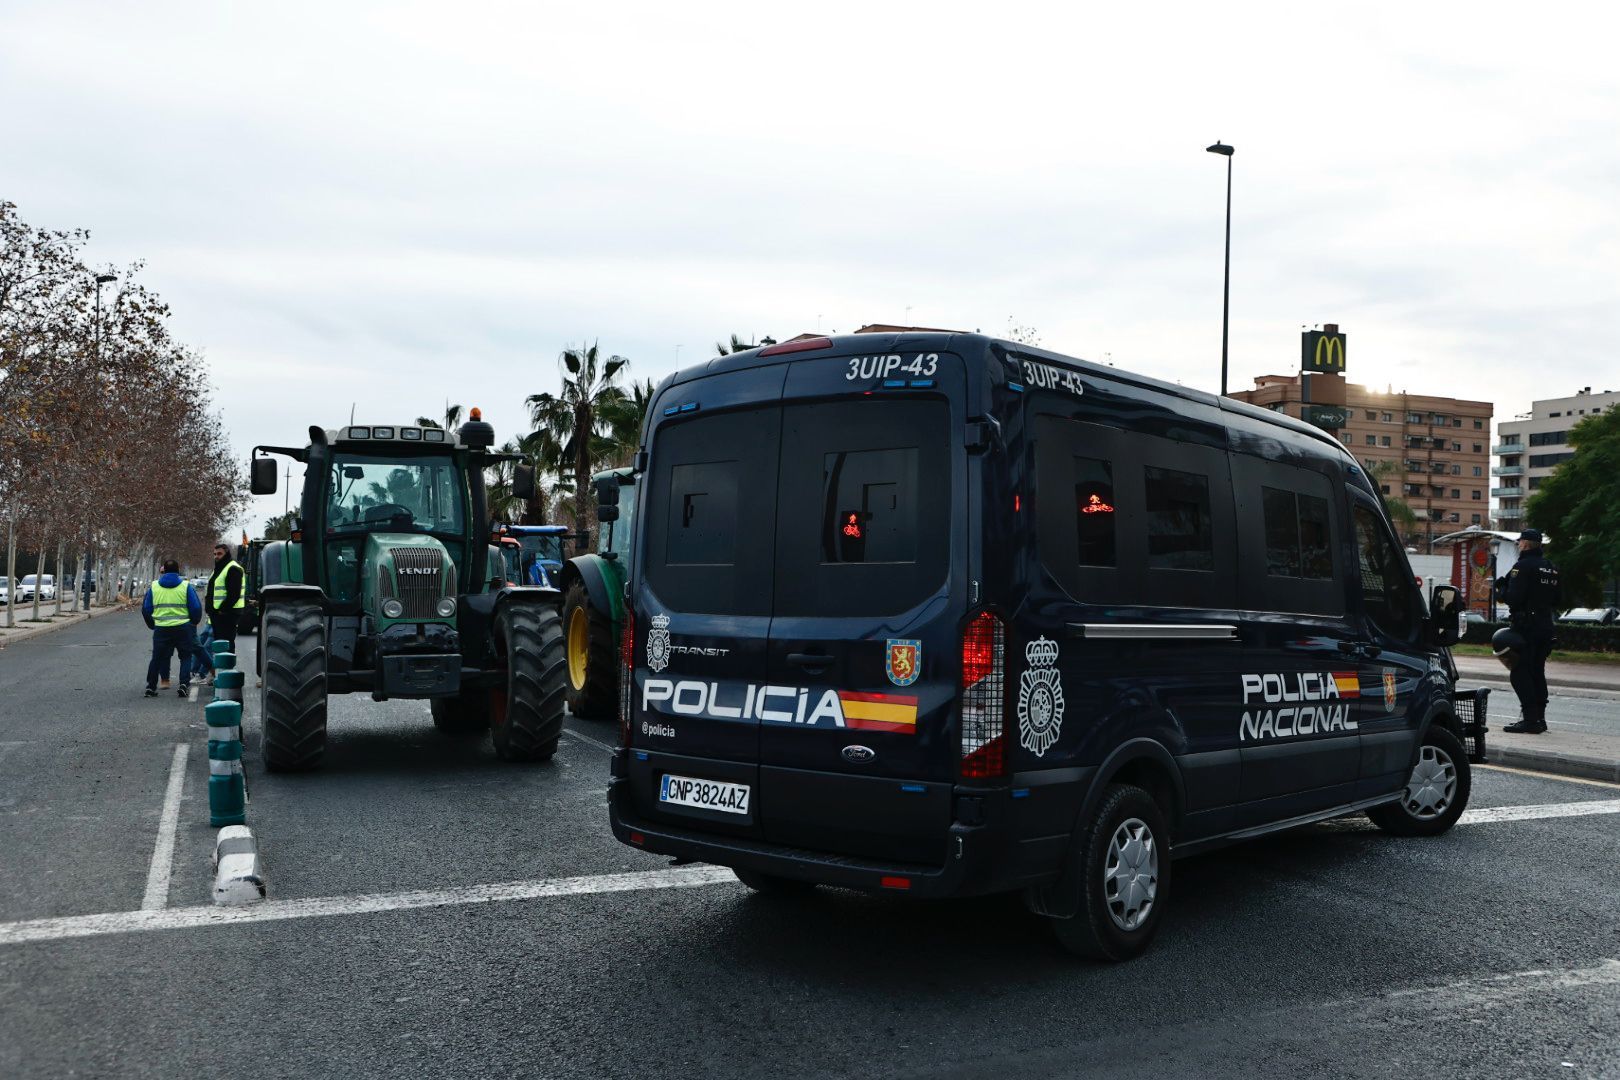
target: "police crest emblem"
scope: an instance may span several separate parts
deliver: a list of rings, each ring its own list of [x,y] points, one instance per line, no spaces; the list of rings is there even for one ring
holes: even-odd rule
[[[1397,685],[1395,672],[1385,671],[1382,676],[1384,699],[1384,705],[1387,712],[1394,713],[1397,699]]]
[[[671,652],[671,644],[669,630],[670,618],[665,614],[657,614],[651,620],[652,628],[649,632],[647,642],[647,664],[654,673],[660,673],[667,668]]]
[[[1059,655],[1059,645],[1043,636],[1029,643],[1025,649],[1029,667],[1021,674],[1017,710],[1020,727],[1020,743],[1040,758],[1059,738],[1065,705],[1060,676],[1056,666]]]
[[[891,683],[898,686],[907,686],[917,681],[920,674],[921,640],[897,639],[889,639],[886,644],[886,674]]]

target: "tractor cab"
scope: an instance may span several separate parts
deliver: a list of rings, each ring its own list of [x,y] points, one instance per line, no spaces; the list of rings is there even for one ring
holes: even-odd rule
[[[519,575],[512,579],[528,585],[551,587],[554,578],[568,557],[570,542],[577,538],[563,525],[506,525],[501,528],[503,543],[509,540],[517,544],[519,551]]]

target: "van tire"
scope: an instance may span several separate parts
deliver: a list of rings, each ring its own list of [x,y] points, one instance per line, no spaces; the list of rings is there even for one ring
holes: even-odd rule
[[[760,894],[785,896],[807,894],[817,886],[811,882],[753,871],[734,867],[733,871],[739,881],[752,891]]]
[[[569,585],[564,595],[562,624],[569,662],[567,700],[570,713],[579,718],[616,718],[618,706],[618,667],[617,644],[611,615],[594,607],[584,583],[576,577]],[[581,669],[576,682],[576,666]]]
[[[1471,791],[1471,767],[1464,747],[1452,731],[1438,723],[1432,723],[1424,738],[1417,761],[1399,800],[1371,808],[1366,814],[1379,828],[1394,835],[1407,836],[1435,836],[1448,831],[1465,811]],[[1445,799],[1443,807],[1436,807],[1436,798]]]
[[[260,646],[263,665],[260,708],[264,759],[269,771],[296,771],[314,768],[323,756],[327,739],[327,647],[325,619],[319,605],[303,603],[274,604],[266,609]]]
[[[1071,918],[1050,920],[1058,942],[1070,953],[1098,960],[1123,961],[1142,953],[1152,941],[1162,917],[1170,886],[1169,832],[1162,809],[1147,791],[1130,784],[1113,784],[1106,789],[1094,815],[1074,836],[1081,887],[1081,909]],[[1108,868],[1110,863],[1132,875],[1133,880],[1125,901],[1110,897]],[[1140,907],[1144,887],[1150,890],[1151,899],[1144,913]],[[1129,924],[1135,911],[1136,925],[1121,925],[1121,917]],[[1134,900],[1139,905],[1132,910],[1125,903]]]
[[[507,761],[536,762],[549,760],[556,752],[563,726],[566,680],[561,620],[556,607],[536,604],[509,604],[499,615],[500,640],[504,643],[507,672],[504,684],[490,691],[490,732],[497,756]]]

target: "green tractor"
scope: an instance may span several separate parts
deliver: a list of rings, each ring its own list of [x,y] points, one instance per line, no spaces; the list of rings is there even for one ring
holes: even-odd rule
[[[619,641],[624,621],[626,565],[634,534],[634,496],[620,499],[620,490],[636,483],[634,469],[623,468],[597,473],[592,480],[598,503],[597,515],[600,525],[597,553],[579,555],[566,562],[558,576],[566,638],[568,705],[574,715],[587,718],[606,718],[618,714]]]
[[[250,486],[254,495],[275,493],[276,462],[259,454],[282,454],[306,464],[305,476],[293,538],[264,544],[259,561],[261,711],[265,762],[273,770],[307,769],[319,763],[327,741],[327,695],[368,691],[375,700],[429,698],[434,724],[448,735],[490,734],[499,757],[519,761],[543,761],[554,755],[562,729],[566,680],[558,590],[508,585],[498,549],[491,548],[483,471],[507,457],[490,451],[494,430],[472,409],[472,419],[454,433],[435,428],[353,425],[328,431],[311,426],[308,447],[255,446]],[[513,493],[523,499],[533,494],[534,470],[518,465]]]

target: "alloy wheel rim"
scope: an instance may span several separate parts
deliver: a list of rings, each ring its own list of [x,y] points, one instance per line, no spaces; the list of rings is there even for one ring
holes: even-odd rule
[[[1453,804],[1456,794],[1458,779],[1455,763],[1443,749],[1427,743],[1421,748],[1419,758],[1409,778],[1404,803],[1405,808],[1412,817],[1421,820],[1433,819],[1445,813]]]
[[[1110,917],[1119,929],[1129,931],[1139,930],[1151,912],[1157,896],[1159,856],[1156,840],[1149,826],[1141,819],[1132,817],[1121,823],[1111,838],[1103,869],[1104,896]]]

